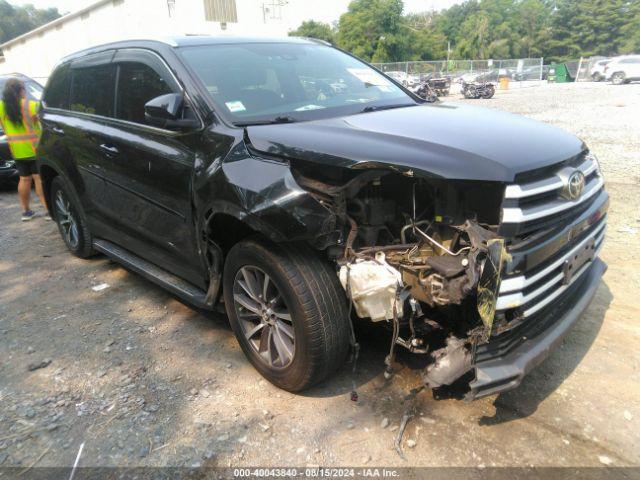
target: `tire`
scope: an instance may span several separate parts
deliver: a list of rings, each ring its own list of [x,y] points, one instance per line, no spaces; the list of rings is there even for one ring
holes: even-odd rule
[[[223,277],[224,301],[231,326],[244,353],[261,375],[278,387],[291,392],[302,391],[325,379],[343,364],[349,350],[350,330],[346,296],[340,285],[334,269],[307,246],[296,244],[276,244],[257,238],[237,243],[229,253],[226,260]],[[260,281],[261,272],[269,277],[266,295],[258,296],[268,299],[280,296],[266,311],[248,293],[245,287],[251,283],[259,285],[254,289],[264,293],[264,281]],[[286,340],[290,343],[282,356],[278,347]],[[256,314],[244,306],[248,300],[250,308],[260,310],[264,314]],[[293,340],[285,334],[284,323],[287,327],[286,331],[294,334]],[[287,351],[292,352],[292,358],[287,358]],[[271,326],[267,321],[275,322]]]
[[[491,85],[488,86],[487,85],[483,91],[482,96],[483,99],[489,99],[493,97],[495,93],[495,88]]]
[[[624,72],[616,72],[612,75],[611,80],[614,85],[621,85],[626,82],[625,81],[625,76]]]
[[[80,258],[88,258],[95,254],[95,252],[92,247],[92,237],[87,224],[84,213],[81,208],[79,200],[74,190],[59,175],[52,180],[50,192],[50,202],[52,215],[58,226],[60,233],[65,244],[71,253]]]

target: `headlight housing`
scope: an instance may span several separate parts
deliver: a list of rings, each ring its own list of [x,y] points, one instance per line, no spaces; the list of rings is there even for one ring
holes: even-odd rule
[[[596,155],[591,152],[588,152],[585,157],[585,161],[586,160],[593,162],[596,166],[596,170],[599,176],[604,178],[602,170],[598,159]]]

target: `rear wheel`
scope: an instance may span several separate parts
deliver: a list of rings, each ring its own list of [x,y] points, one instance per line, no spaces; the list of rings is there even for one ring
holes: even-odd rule
[[[84,217],[81,213],[81,206],[74,191],[58,176],[53,179],[51,186],[51,209],[54,218],[57,224],[61,235],[68,249],[75,255],[81,258],[87,258],[91,256],[95,253],[92,247],[92,238]]]
[[[289,391],[300,391],[320,382],[339,367],[344,361],[348,352],[350,329],[345,295],[331,266],[305,245],[277,245],[263,240],[251,239],[238,244],[229,251],[224,270],[224,300],[231,325],[243,351],[253,365],[264,377],[277,386]]]
[[[625,83],[625,76],[624,72],[617,72],[612,75],[612,76],[611,80],[613,84],[618,85]]]

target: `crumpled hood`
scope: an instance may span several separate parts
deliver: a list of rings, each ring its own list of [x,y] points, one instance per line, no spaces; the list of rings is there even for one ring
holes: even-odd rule
[[[255,150],[276,156],[350,168],[394,167],[424,175],[452,179],[512,182],[517,173],[546,166],[572,158],[586,148],[580,139],[560,129],[516,115],[496,110],[464,105],[440,104],[409,107],[307,122],[246,127],[249,140]]]

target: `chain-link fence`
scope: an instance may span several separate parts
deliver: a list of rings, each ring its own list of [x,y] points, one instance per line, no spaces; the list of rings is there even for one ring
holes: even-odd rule
[[[374,64],[376,67],[404,83],[410,85],[418,83],[429,78],[444,77],[450,77],[453,81],[480,82],[496,82],[501,78],[507,78],[511,81],[520,82],[538,82],[545,79],[546,73],[543,63],[543,58],[528,58],[524,59],[470,60],[451,60],[404,62]]]
[[[575,81],[585,82],[586,81],[601,81],[606,79],[605,65],[611,60],[609,58],[600,56],[596,56],[588,58],[582,58],[578,61],[578,65],[576,68]]]

